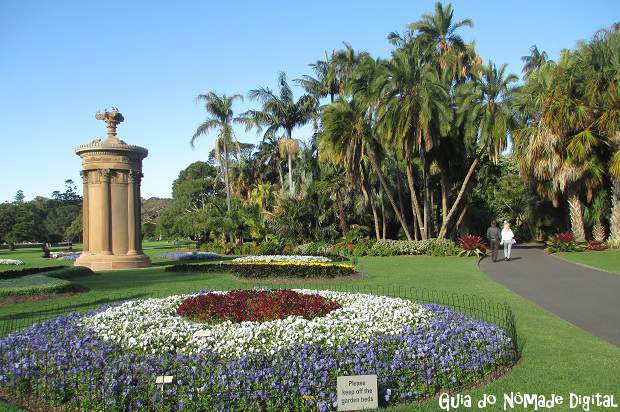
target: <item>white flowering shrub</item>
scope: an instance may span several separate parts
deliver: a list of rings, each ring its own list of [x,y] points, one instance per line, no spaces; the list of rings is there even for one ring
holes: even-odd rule
[[[15,259],[0,259],[0,265],[11,265],[16,266],[23,265],[24,263],[23,261]]]
[[[232,260],[234,262],[288,262],[311,263],[324,263],[331,262],[331,259],[321,256],[288,255],[259,255],[255,256],[249,256],[237,258]]]

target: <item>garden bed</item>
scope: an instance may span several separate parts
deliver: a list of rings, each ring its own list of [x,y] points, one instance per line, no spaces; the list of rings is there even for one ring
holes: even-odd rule
[[[356,271],[355,266],[350,264],[342,263],[300,262],[220,262],[216,264],[180,264],[166,267],[165,271],[172,272],[180,272],[187,273],[195,272],[206,273],[229,272],[241,278],[332,278],[355,275]]]
[[[382,404],[389,405],[434,397],[440,390],[455,390],[484,380],[514,363],[518,359],[513,339],[499,327],[436,304],[421,305],[401,298],[340,292],[300,290],[292,291],[209,292],[133,301],[83,314],[67,314],[0,340],[0,388],[15,396],[25,395],[29,400],[46,399],[51,404],[86,410],[107,408],[112,410],[143,409],[155,406],[170,410],[258,409],[335,410],[337,375],[377,374]],[[213,315],[218,308],[235,310],[234,292],[254,303],[232,317]],[[187,305],[205,315],[198,323],[179,315]],[[173,383],[161,389],[154,383],[159,375],[173,375]],[[193,305],[192,299],[198,302],[219,302],[209,308]],[[259,314],[261,320],[254,321],[247,318]],[[298,316],[289,315],[299,310]]]

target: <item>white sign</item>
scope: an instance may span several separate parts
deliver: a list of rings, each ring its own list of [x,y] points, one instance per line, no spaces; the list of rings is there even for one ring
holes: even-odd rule
[[[155,383],[159,385],[168,384],[172,383],[173,379],[173,376],[169,376],[167,375],[165,376],[158,376],[156,377],[156,381]]]
[[[359,375],[355,376],[341,376],[337,377],[337,411],[352,411],[370,409],[378,409],[377,375]]]

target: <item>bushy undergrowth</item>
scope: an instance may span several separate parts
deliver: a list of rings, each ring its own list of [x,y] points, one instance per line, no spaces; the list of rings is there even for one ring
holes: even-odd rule
[[[450,256],[457,255],[461,250],[455,243],[447,239],[429,239],[427,240],[414,241],[396,240],[380,240],[376,242],[370,250],[368,254],[374,256],[418,255],[443,256]]]
[[[554,253],[563,252],[574,252],[583,251],[584,247],[577,242],[576,241],[572,233],[559,233],[550,238],[546,243],[547,247],[546,247],[545,251],[550,254]]]

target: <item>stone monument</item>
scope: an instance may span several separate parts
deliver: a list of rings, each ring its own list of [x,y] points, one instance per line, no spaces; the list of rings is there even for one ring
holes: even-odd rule
[[[95,270],[124,269],[145,267],[150,266],[150,260],[141,250],[141,207],[140,184],[142,176],[142,159],[148,155],[147,149],[127,144],[118,137],[116,131],[117,125],[125,120],[117,108],[113,107],[108,111],[96,113],[96,119],[105,121],[107,128],[107,135],[104,140],[94,139],[91,143],[77,146],[74,152],[82,158],[83,198],[83,252],[75,262],[75,266],[85,266]]]

